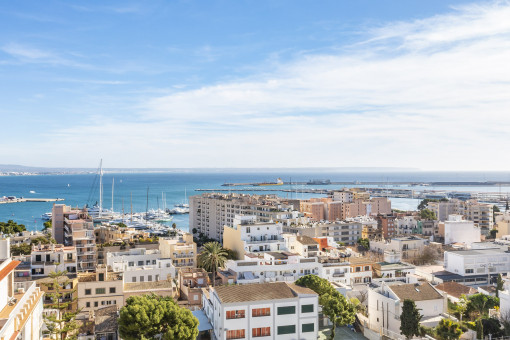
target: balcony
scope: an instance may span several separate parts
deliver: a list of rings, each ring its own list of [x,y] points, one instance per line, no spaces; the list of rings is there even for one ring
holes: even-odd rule
[[[345,273],[333,273],[332,276],[335,277],[345,277]]]
[[[193,258],[194,256],[194,254],[192,253],[189,254],[185,253],[174,253],[173,256],[173,258]]]

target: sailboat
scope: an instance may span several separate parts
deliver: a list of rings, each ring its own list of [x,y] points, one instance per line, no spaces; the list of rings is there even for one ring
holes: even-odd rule
[[[189,204],[187,202],[186,187],[185,189],[184,198],[184,202],[180,204],[175,204],[174,206],[178,208],[188,208],[188,213],[189,211]]]

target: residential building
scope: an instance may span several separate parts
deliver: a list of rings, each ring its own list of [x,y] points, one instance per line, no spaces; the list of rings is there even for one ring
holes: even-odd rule
[[[107,253],[106,264],[113,272],[122,273],[124,282],[128,283],[141,282],[164,281],[176,277],[176,270],[172,263],[173,259],[162,259],[160,250],[156,249],[149,250],[142,248],[134,248],[123,252],[115,252]]]
[[[167,280],[136,282],[125,282],[123,290],[124,300],[125,301],[131,296],[138,296],[150,294],[154,294],[165,297],[170,297],[177,298],[178,292],[177,287],[172,278]]]
[[[446,294],[446,297],[456,304],[458,302],[463,294],[467,297],[477,293],[477,291],[475,288],[453,281],[445,282],[439,284],[435,286],[435,289],[444,294]]]
[[[262,254],[263,258],[254,257],[247,260],[228,260],[224,268],[236,274],[236,283],[241,284],[271,282],[282,281],[293,282],[302,276],[310,274],[318,274],[320,266],[317,258],[305,258],[295,253],[285,252],[267,252]]]
[[[307,236],[302,236],[294,234],[286,234],[284,235],[286,247],[290,252],[296,253],[304,257],[316,257],[320,255],[319,248],[319,243],[311,237]]]
[[[396,218],[395,221],[394,225],[396,228],[396,233],[399,235],[414,234],[418,233],[418,221],[415,216],[404,216],[402,217]]]
[[[462,215],[450,215],[447,221],[444,222],[444,244],[459,243],[463,243],[467,246],[470,247],[473,242],[480,242],[481,238],[481,229],[475,225],[473,221],[465,220],[462,219]]]
[[[62,204],[54,204],[52,211],[52,235],[58,243],[67,246],[75,246],[77,255],[77,271],[80,272],[94,271],[97,260],[93,221],[89,216],[86,209],[74,209],[69,206]]]
[[[193,236],[189,232],[175,237],[165,238],[159,238],[159,251],[160,249],[162,259],[171,259],[173,264],[177,268],[185,267],[194,268],[197,266],[197,245],[193,240]]]
[[[243,216],[239,215],[234,218],[233,227],[225,226],[223,236],[223,246],[228,249],[235,251],[240,259],[244,258],[245,253],[273,251],[285,250],[285,241],[282,235],[282,226],[280,223],[262,222],[257,222],[256,216]]]
[[[178,275],[179,288],[180,294],[179,299],[179,303],[182,307],[184,302],[187,308],[194,309],[200,309],[202,306],[202,288],[207,288],[209,285],[208,273],[202,268],[180,268]]]
[[[406,339],[401,335],[400,328],[400,318],[402,311],[404,300],[408,299],[413,300],[423,316],[420,322],[421,325],[432,327],[438,324],[443,315],[447,310],[447,305],[445,297],[434,288],[429,282],[405,284],[397,282],[389,284],[383,282],[368,290],[368,312],[369,324],[367,326],[372,330],[392,339]]]
[[[43,297],[44,293],[37,287],[35,282],[31,281],[19,282],[14,282],[14,270],[21,262],[10,259],[10,239],[0,239],[0,339],[12,339],[37,340],[42,339],[42,331],[43,321],[42,317],[43,309]]]
[[[354,193],[352,191],[346,190],[337,191],[335,190],[332,195],[333,201],[341,202],[345,203],[349,203],[353,201],[354,197]]]
[[[376,216],[376,220],[378,224],[378,230],[379,228],[382,232],[382,236],[384,239],[388,239],[393,237],[397,235],[397,230],[395,226],[395,216],[393,215],[382,215],[380,214]]]
[[[309,223],[283,227],[283,231],[287,233],[296,233],[302,236],[307,236],[312,238],[319,237],[331,237],[335,243],[342,243],[346,245],[355,245],[362,234],[362,223],[355,221],[338,221],[332,222],[325,221],[321,222]]]
[[[287,201],[275,195],[252,195],[233,193],[226,194],[214,193],[207,193],[200,195],[189,197],[190,211],[189,217],[190,221],[189,226],[190,230],[195,229],[210,238],[218,240],[223,240],[223,230],[224,226],[233,227],[235,215],[241,215],[256,216],[258,222],[279,222],[285,219],[294,218],[300,216],[299,212],[295,211],[294,206]]]
[[[372,282],[373,274],[373,267],[375,263],[369,259],[362,257],[349,257],[350,271],[349,279],[350,279],[349,285],[354,286],[352,285],[359,284],[368,283]]]
[[[496,227],[498,231],[497,236],[500,238],[506,235],[510,235],[510,213],[508,212],[504,212],[506,213],[502,213],[498,214],[495,218],[496,222]]]
[[[478,227],[482,228],[482,234],[487,234],[494,226],[493,217],[493,204],[480,203],[475,200],[462,201],[457,199],[452,199],[448,201],[432,202],[428,202],[428,208],[434,212],[439,221],[446,221],[450,215],[461,215],[466,219],[472,221]]]
[[[370,242],[370,250],[382,254],[386,251],[393,251],[402,253],[402,258],[405,259],[414,258],[418,256],[422,253],[425,246],[429,244],[429,240],[415,236],[404,236],[402,237],[395,237],[390,239],[384,240],[375,240]]]
[[[66,246],[59,244],[50,244],[44,245],[38,244],[40,245],[33,245],[31,253],[31,275],[33,279],[43,278],[54,272],[65,271],[71,275],[76,274],[78,265],[77,260],[77,254],[76,247],[72,246]]]
[[[343,259],[324,258],[320,258],[321,265],[319,268],[319,272],[318,276],[331,282],[341,283],[346,284],[350,284],[350,280],[351,264]]]
[[[401,253],[397,251],[389,250],[391,251],[386,250],[384,253],[384,261],[376,263],[373,266],[374,276],[373,280],[381,282],[382,281],[388,282],[399,281],[406,283],[410,283],[410,275],[415,274],[415,266],[401,261]]]
[[[133,242],[137,239],[142,238],[149,238],[150,234],[149,232],[128,227],[120,227],[114,224],[108,225],[102,225],[95,227],[94,232],[96,244],[114,243],[118,243],[123,242],[128,243]]]
[[[43,238],[47,238],[48,234],[38,231],[23,231],[23,232],[13,235],[10,236],[10,241],[11,245],[31,244],[37,240],[35,239]]]
[[[54,285],[56,279],[59,286],[59,293],[62,294],[61,302],[70,302],[67,309],[70,311],[76,311],[78,307],[78,294],[77,290],[78,282],[78,277],[70,277],[65,275],[59,277],[55,279],[49,277],[38,279],[36,282],[37,286],[45,293],[43,302],[46,307],[53,303],[53,298],[49,295],[56,292]]]
[[[124,283],[123,278],[121,273],[119,273],[108,271],[106,265],[98,265],[95,273],[78,273],[78,308],[83,312],[89,312],[105,306],[115,305],[119,309],[124,305],[124,294],[123,289]]]
[[[247,285],[222,286],[210,288],[209,297],[205,294],[203,303],[206,314],[213,328],[213,338],[218,339],[251,339],[255,338],[287,340],[295,339],[312,340],[318,339],[318,295],[310,289],[282,282],[275,283],[264,283]]]

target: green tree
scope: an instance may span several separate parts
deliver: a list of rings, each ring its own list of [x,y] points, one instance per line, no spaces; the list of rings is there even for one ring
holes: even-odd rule
[[[465,294],[462,294],[459,299],[459,300],[456,305],[457,307],[457,311],[459,312],[460,316],[460,322],[462,323],[463,316],[467,309],[468,300]]]
[[[331,339],[335,338],[336,325],[341,326],[354,323],[356,311],[356,306],[350,302],[342,295],[332,287],[328,280],[319,277],[315,275],[307,275],[302,277],[295,282],[298,285],[309,288],[319,295],[319,303],[322,307],[323,312],[333,324],[331,334]]]
[[[119,332],[121,337],[126,340],[138,340],[153,339],[161,335],[164,340],[180,339],[185,340],[195,340],[198,335],[198,321],[188,309],[179,307],[172,297],[163,297],[152,294],[153,295],[135,296],[129,297],[126,301],[126,305],[120,309],[119,326]]]
[[[46,326],[49,332],[55,339],[62,340],[72,340],[77,339],[77,331],[80,326],[76,321],[76,317],[80,310],[72,310],[68,308],[77,300],[77,297],[73,297],[73,293],[77,290],[70,290],[62,291],[72,282],[67,276],[67,271],[61,271],[57,272],[50,272],[49,277],[53,280],[49,283],[42,283],[49,288],[46,294],[52,302],[44,307],[56,311],[56,313],[48,313],[47,315],[43,315]]]
[[[483,318],[485,319],[481,319],[483,335],[487,337],[490,333],[493,339],[495,339],[500,337],[504,335],[504,331],[501,324],[499,320],[494,318]]]
[[[420,313],[416,306],[414,301],[409,299],[405,299],[403,304],[402,311],[400,318],[401,324],[400,329],[402,334],[408,339],[412,338],[414,336],[418,336],[420,333],[420,321],[423,317]]]
[[[496,297],[499,298],[499,291],[502,291],[504,288],[504,283],[501,274],[498,274],[497,280],[496,291]]]
[[[368,251],[370,248],[370,242],[368,238],[359,238],[357,242],[361,248],[362,247],[364,250]]]
[[[52,226],[52,221],[50,220],[51,221],[47,221],[43,223],[43,227],[42,231],[45,232],[51,230]]]
[[[192,230],[192,234],[194,235],[197,234],[198,231],[197,228],[193,228]]]
[[[173,223],[172,226],[173,230],[176,230],[177,226],[176,223]]]
[[[448,319],[442,319],[439,323],[435,330],[436,333],[440,340],[455,340],[459,339],[463,332],[462,331],[459,323],[453,322],[452,320]]]
[[[228,254],[222,246],[217,242],[209,242],[204,244],[202,252],[198,256],[198,265],[208,271],[212,273],[213,286],[215,286],[216,277],[216,273],[219,267],[223,267],[226,263]]]
[[[236,260],[238,259],[238,255],[237,251],[230,249],[226,248],[222,248],[226,251],[227,255],[227,259]]]
[[[487,315],[489,310],[495,308],[495,306],[499,306],[499,298],[487,295],[480,293],[469,296],[468,298],[467,313],[473,317],[477,317],[479,318],[483,317]]]
[[[434,212],[428,209],[424,209],[420,211],[420,218],[424,220],[435,220],[436,218],[436,216]]]
[[[31,250],[32,248],[30,244],[27,244],[23,243],[19,245],[11,245],[10,251],[12,256],[28,255],[31,254]]]
[[[18,224],[12,220],[8,220],[7,222],[0,222],[0,233],[7,235],[16,234],[27,230],[24,224]]]
[[[120,222],[116,224],[119,228],[127,228],[127,225],[121,222]]]

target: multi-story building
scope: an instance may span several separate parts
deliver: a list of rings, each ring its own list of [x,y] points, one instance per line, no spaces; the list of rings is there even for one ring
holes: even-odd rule
[[[225,226],[223,236],[223,246],[228,249],[234,250],[240,259],[244,258],[245,253],[273,251],[285,250],[285,241],[282,235],[282,225],[279,223],[257,222],[256,216],[241,216],[237,215],[234,219],[233,227]]]
[[[393,251],[402,253],[402,258],[406,259],[418,257],[422,253],[425,246],[429,244],[429,240],[415,236],[406,236],[402,237],[396,237],[391,239],[383,240],[375,240],[370,242],[370,250],[382,254],[386,251]]]
[[[481,229],[475,225],[473,221],[465,220],[462,219],[462,215],[450,215],[448,220],[444,222],[444,244],[448,245],[454,243],[463,243],[469,247],[474,242],[480,242],[481,238]]]
[[[510,213],[508,212],[504,212],[506,213],[501,213],[496,216],[495,219],[496,223],[496,227],[498,231],[497,236],[500,238],[506,235],[510,235]]]
[[[94,271],[97,262],[96,253],[96,247],[93,222],[89,216],[86,209],[73,209],[69,206],[61,204],[54,204],[52,211],[52,235],[58,243],[67,246],[75,246],[77,255],[77,272]]]
[[[414,234],[418,233],[418,220],[414,217],[416,216],[403,216],[395,219],[395,221],[394,226],[395,224],[397,234],[402,235],[410,234]]]
[[[193,240],[193,236],[189,232],[175,237],[165,238],[159,238],[159,251],[160,249],[162,259],[171,259],[173,264],[177,268],[185,267],[194,268],[197,266],[197,245]]]
[[[66,271],[71,275],[76,274],[78,265],[76,248],[73,246],[66,246],[59,244],[49,244],[45,245],[33,245],[31,253],[31,275],[33,279],[42,278],[47,276],[53,272]]]
[[[121,273],[119,273],[108,271],[106,266],[102,265],[98,265],[95,273],[78,273],[78,308],[83,312],[88,312],[106,306],[115,305],[120,309],[124,303],[124,295],[123,291],[124,281]]]
[[[318,276],[331,282],[341,283],[346,284],[350,284],[350,278],[351,266],[349,262],[339,259],[325,258],[321,258],[320,261],[321,265],[319,268],[319,272]]]
[[[256,216],[259,222],[278,222],[285,219],[298,217],[299,213],[294,210],[294,205],[274,195],[252,195],[232,193],[228,194],[210,193],[206,193],[198,196],[191,196],[189,200],[190,208],[189,220],[190,230],[194,229],[212,239],[223,240],[223,230],[224,226],[232,227],[235,215],[245,215]]]
[[[449,215],[463,215],[465,219],[473,221],[476,226],[482,228],[482,234],[486,234],[494,227],[493,205],[484,203],[480,203],[476,200],[471,200],[463,201],[456,199],[452,199],[448,201],[432,202],[428,202],[428,209],[434,211],[439,221],[446,221]]]
[[[122,252],[115,252],[107,253],[106,263],[108,267],[114,272],[123,274],[123,278],[125,283],[142,282],[148,282],[166,280],[171,279],[176,277],[176,271],[171,258],[162,259],[160,250],[155,249],[151,250],[147,250],[143,248],[135,248]]]
[[[291,252],[296,253],[304,257],[316,257],[320,255],[319,247],[319,243],[314,239],[308,236],[302,236],[294,234],[286,234],[284,235],[286,246],[284,247]]]
[[[346,190],[341,190],[339,191],[333,191],[332,197],[333,199],[333,201],[343,202],[344,203],[348,203],[352,202],[354,198],[354,194],[352,191]]]
[[[36,281],[38,287],[45,293],[43,302],[46,308],[50,304],[54,303],[54,299],[49,295],[56,292],[54,285],[56,279],[59,286],[60,286],[59,291],[61,295],[60,302],[70,303],[69,304],[67,309],[71,311],[76,311],[78,307],[78,294],[77,290],[78,282],[78,278],[76,277],[72,278],[64,275],[59,277],[55,279],[48,277],[40,279]]]
[[[281,281],[294,282],[302,276],[310,274],[318,274],[320,266],[317,258],[307,258],[288,252],[267,252],[263,254],[263,258],[256,257],[249,260],[231,260],[227,261],[225,268],[236,275],[236,283],[241,284],[271,282]]]
[[[149,232],[128,227],[120,227],[117,225],[111,224],[113,225],[105,225],[97,226],[94,230],[96,244],[114,243],[121,242],[132,242],[137,239],[142,238],[149,238],[150,234]]]
[[[401,262],[401,252],[390,250],[392,251],[384,251],[384,261],[373,264],[374,276],[373,281],[383,281],[387,282],[400,281],[406,283],[410,283],[409,275],[415,273],[415,266],[408,263]]]
[[[354,221],[340,221],[330,222],[327,221],[323,222],[319,222],[296,225],[286,226],[282,227],[284,232],[292,233],[296,233],[303,236],[316,237],[331,237],[336,243],[343,243],[347,245],[354,245],[362,235],[362,223]]]
[[[422,325],[432,327],[437,325],[439,317],[446,312],[447,306],[446,300],[429,282],[405,284],[398,282],[391,284],[387,284],[383,282],[379,284],[374,284],[368,291],[368,315],[369,321],[367,326],[372,330],[377,332],[391,339],[406,339],[401,334],[400,328],[401,324],[400,317],[402,310],[404,300],[409,299],[413,300],[423,317],[420,322]]]
[[[373,267],[375,263],[369,259],[362,257],[349,257],[350,273],[349,277],[350,281],[349,284],[352,286],[356,284],[368,283],[372,282],[373,274]]]
[[[42,331],[43,321],[42,317],[43,309],[43,297],[44,293],[39,289],[34,281],[14,282],[14,269],[21,263],[18,261],[13,261],[10,257],[10,244],[9,239],[2,239],[0,242],[0,339],[13,339],[36,340],[42,339]]]
[[[395,216],[393,215],[382,215],[380,214],[376,216],[376,220],[378,224],[378,230],[379,228],[382,232],[382,237],[386,239],[394,237],[397,233],[397,230],[395,224]]]
[[[264,283],[258,284],[211,287],[208,296],[204,293],[204,310],[213,328],[213,338],[218,339],[252,339],[256,338],[288,340],[295,339],[310,340],[318,338],[318,295],[310,289],[282,282],[276,283]]]
[[[201,308],[202,306],[202,288],[206,288],[209,286],[208,279],[208,273],[202,268],[181,268],[178,274],[179,280],[178,278],[179,283],[180,299],[179,303],[182,307],[184,301],[186,307],[193,309],[196,307]]]

